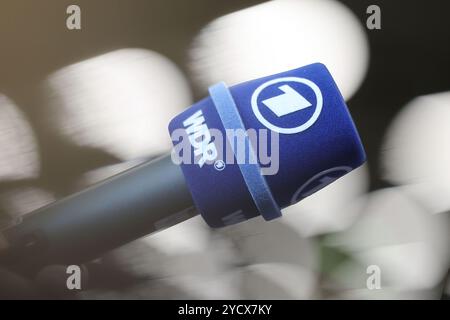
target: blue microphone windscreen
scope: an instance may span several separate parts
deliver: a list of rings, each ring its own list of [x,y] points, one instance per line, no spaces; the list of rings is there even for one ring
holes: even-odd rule
[[[180,165],[198,210],[211,227],[220,227],[236,223],[261,215],[268,220],[281,216],[280,209],[295,203],[319,190],[335,180],[365,163],[365,153],[360,139],[343,98],[330,73],[324,65],[317,63],[293,70],[249,81],[228,88],[222,82],[209,88],[209,96],[195,104],[174,118],[168,126],[174,146],[172,157]]]

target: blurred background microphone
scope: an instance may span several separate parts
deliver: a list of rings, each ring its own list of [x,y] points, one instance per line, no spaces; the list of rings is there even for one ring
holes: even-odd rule
[[[205,95],[207,85],[223,80],[230,85],[317,61],[325,62],[342,91],[366,148],[368,163],[298,204],[286,209],[282,218],[269,224],[259,218],[221,230],[208,230],[199,216],[104,254],[83,266],[83,290],[67,292],[65,266],[49,266],[31,277],[18,274],[17,269],[0,267],[0,297],[107,298],[414,298],[447,298],[450,292],[448,277],[450,244],[449,235],[449,123],[450,54],[448,8],[440,1],[410,1],[406,4],[384,0],[376,1],[381,10],[381,30],[369,30],[366,25],[368,6],[375,3],[364,0],[252,0],[132,1],[76,1],[81,8],[82,30],[68,30],[65,25],[66,7],[73,2],[44,0],[39,2],[3,1],[0,6],[2,48],[0,56],[0,223],[5,226],[20,221],[22,215],[111,176],[164,154],[171,145],[165,130],[168,120]],[[366,286],[372,265],[381,269],[381,287],[373,291]]]

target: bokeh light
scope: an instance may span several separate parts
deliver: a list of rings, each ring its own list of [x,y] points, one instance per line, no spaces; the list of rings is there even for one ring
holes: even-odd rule
[[[283,210],[282,222],[294,228],[303,236],[311,236],[344,230],[352,224],[354,220],[358,218],[358,213],[353,210],[346,210],[346,207],[361,195],[368,191],[369,183],[369,175],[367,163],[347,174],[331,184],[297,203]]]
[[[311,63],[322,62],[329,68],[345,98],[350,98],[356,91],[362,82],[367,71],[369,55],[368,44],[363,28],[351,11],[337,1],[323,0],[279,0],[265,3],[232,13],[215,20],[205,27],[195,39],[190,50],[190,67],[199,87],[203,89],[216,82],[223,81],[231,85],[268,75],[300,67]]]
[[[123,298],[128,294],[145,298],[166,298],[187,297],[199,299],[229,299],[241,296],[239,290],[240,274],[233,271],[232,266],[238,262],[229,241],[221,236],[210,234],[200,216],[166,230],[133,242],[115,250],[102,257],[102,263],[109,268],[116,268],[140,280],[136,285],[122,291],[106,290],[84,292],[84,298]]]
[[[316,278],[312,275],[311,271],[294,265],[282,263],[262,263],[260,264],[252,264],[241,269],[242,275],[242,290],[244,299],[309,299],[314,298],[315,288],[317,284]]]
[[[92,58],[63,68],[50,75],[45,84],[49,101],[49,121],[67,139],[80,146],[86,146],[100,149],[108,152],[122,160],[126,160],[158,154],[168,150],[170,146],[170,138],[167,132],[167,125],[171,118],[192,102],[189,86],[180,70],[170,60],[155,52],[142,49],[121,49]]]
[[[21,187],[11,188],[6,191],[0,193],[0,200],[1,206],[4,212],[11,218],[20,218],[21,216],[55,201],[55,196],[50,192],[46,190],[36,187],[30,186],[23,186]]]
[[[383,174],[385,179],[397,185],[402,185],[406,191],[424,204],[434,213],[444,212],[450,209],[450,124],[450,92],[444,92],[418,97],[405,106],[393,121],[387,131],[381,155]]]
[[[348,273],[344,282],[347,288],[370,290],[366,287],[366,268],[371,265],[377,265],[382,271],[382,289],[395,290],[400,298],[402,292],[409,295],[413,291],[429,290],[440,284],[447,272],[450,255],[448,248],[449,238],[447,230],[448,224],[448,217],[443,215],[433,215],[403,192],[401,188],[389,188],[376,191],[363,196],[357,201],[359,209],[363,211],[360,218],[347,231],[327,237],[327,244],[332,247],[338,248],[350,254],[355,261],[361,266],[359,274],[352,268],[346,267],[344,274]]]
[[[25,116],[9,98],[1,94],[0,95],[0,181],[9,180],[15,180],[35,178],[39,175],[40,162],[36,139],[33,131]]]
[[[319,258],[316,245],[311,239],[300,236],[293,228],[278,221],[267,222],[261,217],[257,217],[243,223],[230,226],[219,231],[231,240],[241,263],[244,267],[238,270],[242,275],[242,289],[247,299],[263,299],[273,296],[279,298],[289,298],[304,299],[313,297],[318,278],[318,271]]]

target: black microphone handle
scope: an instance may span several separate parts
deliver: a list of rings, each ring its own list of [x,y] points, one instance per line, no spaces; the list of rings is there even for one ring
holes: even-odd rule
[[[24,216],[21,222],[0,232],[0,263],[29,268],[34,268],[50,264],[73,264],[85,262],[98,257],[104,252],[156,231],[164,229],[194,216],[197,212],[193,205],[193,201],[180,168],[171,161],[171,157],[168,155],[140,165],[97,184],[85,190],[53,203]]]

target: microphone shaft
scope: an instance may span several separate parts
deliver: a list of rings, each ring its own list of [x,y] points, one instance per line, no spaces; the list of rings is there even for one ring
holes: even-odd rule
[[[0,260],[13,265],[21,265],[37,267],[48,264],[68,264],[85,262],[99,256],[104,252],[151,233],[172,226],[197,214],[189,191],[185,183],[185,179],[180,168],[171,161],[171,156],[167,155],[135,167],[80,192],[46,206],[26,215],[19,224],[12,226],[0,233],[3,238],[3,252],[0,250]]]

